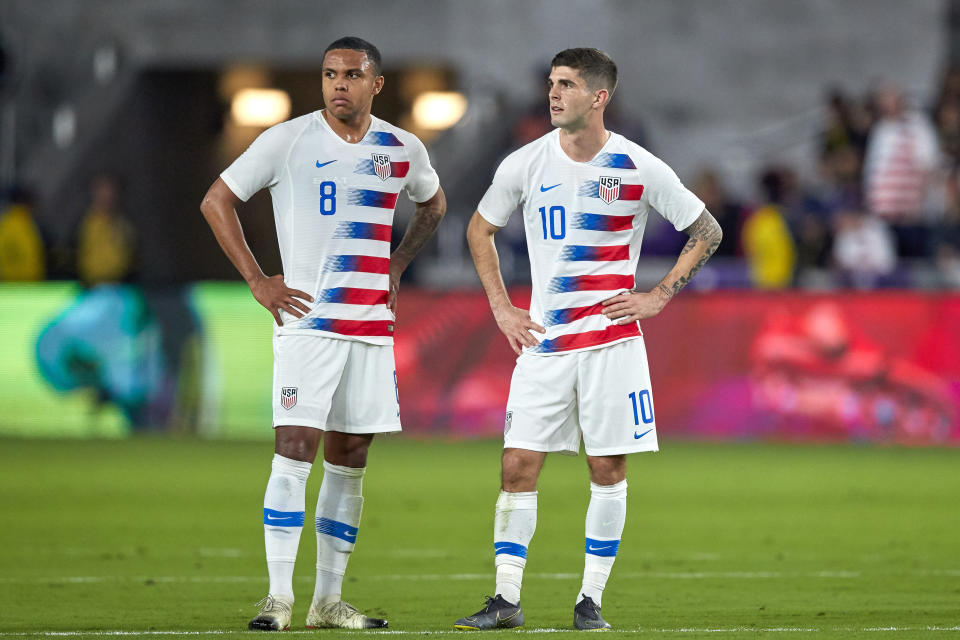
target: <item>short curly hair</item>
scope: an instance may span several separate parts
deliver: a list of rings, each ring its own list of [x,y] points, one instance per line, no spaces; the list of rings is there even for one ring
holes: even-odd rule
[[[340,38],[331,43],[325,50],[323,54],[323,59],[329,51],[337,49],[344,49],[364,52],[373,66],[374,74],[378,76],[381,75],[382,68],[381,55],[376,46],[369,42],[358,37],[350,36]]]

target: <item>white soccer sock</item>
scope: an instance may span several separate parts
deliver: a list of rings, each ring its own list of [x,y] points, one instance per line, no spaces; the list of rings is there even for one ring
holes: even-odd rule
[[[354,548],[363,505],[362,490],[362,479],[366,468],[353,468],[334,465],[324,461],[324,475],[318,498],[316,513],[317,549],[317,577],[314,595],[314,603],[323,604],[340,599],[343,579],[349,557]]]
[[[272,471],[265,491],[263,514],[266,557],[270,583],[269,594],[293,599],[292,578],[299,541],[304,522],[305,506],[305,488],[312,464],[291,459],[275,454],[272,463]]]
[[[597,605],[601,606],[602,594],[614,563],[625,523],[627,487],[625,480],[613,485],[605,486],[591,483],[591,497],[586,516],[585,561],[584,575],[581,590],[577,595],[576,602],[580,601],[582,594],[591,598]]]
[[[494,532],[494,540],[496,575],[496,593],[512,604],[519,604],[523,573],[526,562],[527,549],[536,527],[537,507],[537,491],[512,493],[501,490],[496,505]]]

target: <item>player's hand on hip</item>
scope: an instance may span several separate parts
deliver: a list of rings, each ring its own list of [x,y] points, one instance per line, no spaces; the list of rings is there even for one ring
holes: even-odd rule
[[[281,310],[297,318],[301,318],[311,310],[303,301],[314,302],[313,298],[306,292],[288,287],[284,282],[282,273],[268,277],[264,276],[250,283],[251,291],[256,300],[272,314],[278,326],[283,326],[280,314]]]
[[[613,320],[615,324],[621,325],[655,316],[662,310],[666,303],[662,297],[652,292],[640,292],[635,290],[621,293],[602,302],[604,308],[603,313],[608,319]]]
[[[386,305],[388,309],[396,316],[397,312],[397,304],[400,278],[402,274],[402,271],[394,267],[393,263],[391,263],[389,274],[389,286],[388,297]]]
[[[519,355],[524,347],[534,347],[539,343],[530,331],[535,331],[542,334],[546,332],[545,328],[531,320],[528,310],[517,308],[510,304],[494,309],[494,315],[499,328],[506,337],[512,349]]]

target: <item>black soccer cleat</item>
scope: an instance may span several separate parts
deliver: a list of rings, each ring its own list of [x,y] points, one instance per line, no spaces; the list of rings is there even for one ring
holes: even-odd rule
[[[521,607],[508,602],[499,594],[494,597],[487,597],[485,607],[473,615],[458,619],[453,626],[459,630],[481,630],[518,628],[524,624],[524,617]]]
[[[601,608],[589,597],[583,595],[583,599],[575,606],[574,613],[574,627],[578,630],[602,631],[611,629],[611,625],[603,619],[600,612]]]

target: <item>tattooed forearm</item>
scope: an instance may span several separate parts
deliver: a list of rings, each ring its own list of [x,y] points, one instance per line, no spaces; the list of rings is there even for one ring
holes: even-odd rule
[[[685,286],[713,254],[718,247],[722,238],[722,231],[718,223],[712,215],[705,209],[693,224],[684,230],[690,237],[680,254],[677,265],[660,283],[657,290],[667,298],[671,298]],[[695,260],[691,265],[690,260]]]
[[[682,256],[688,253],[695,247],[697,243],[697,239],[691,237],[686,243],[683,248],[680,255]]]
[[[707,246],[706,250],[702,256],[690,270],[673,283],[672,290],[673,294],[677,294],[693,277],[706,262],[719,245],[719,240],[715,240]]]
[[[709,211],[705,209],[700,216],[688,227],[683,231],[690,236],[689,246],[691,242],[704,241],[708,243],[712,243],[714,252],[722,237],[722,231],[719,224]]]
[[[418,206],[408,225],[402,240],[393,254],[391,258],[405,268],[419,252],[433,234],[445,214],[445,202],[433,202],[424,206]]]

